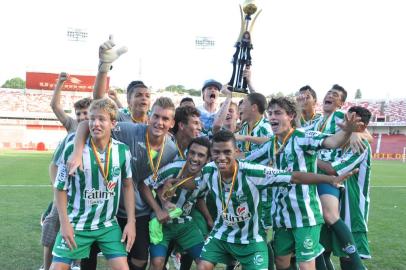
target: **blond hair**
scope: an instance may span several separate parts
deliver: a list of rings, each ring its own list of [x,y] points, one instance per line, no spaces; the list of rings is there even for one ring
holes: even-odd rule
[[[154,103],[152,107],[152,111],[156,105],[162,108],[163,109],[170,109],[174,111],[175,111],[175,106],[173,102],[170,98],[166,97],[159,97]]]
[[[103,98],[103,99],[94,100],[90,105],[89,112],[93,110],[102,110],[108,113],[110,117],[111,121],[115,121],[117,118],[118,110],[116,105],[112,100],[107,98]]]

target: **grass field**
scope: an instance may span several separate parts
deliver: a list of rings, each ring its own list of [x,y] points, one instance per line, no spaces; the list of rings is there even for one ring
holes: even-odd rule
[[[48,176],[48,167],[51,157],[51,153],[25,152],[0,152],[0,211],[1,215],[0,224],[1,231],[0,236],[0,270],[33,270],[38,269],[42,262],[42,249],[40,245],[40,228],[39,221],[41,212],[46,208],[52,197]],[[374,161],[373,166],[371,196],[371,205],[369,225],[369,238],[373,259],[366,263],[369,270],[406,270],[406,210],[406,164],[394,161]],[[103,262],[98,269],[106,269]]]

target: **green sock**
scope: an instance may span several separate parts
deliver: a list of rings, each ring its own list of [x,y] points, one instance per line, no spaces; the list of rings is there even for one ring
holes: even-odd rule
[[[335,268],[330,258],[331,256],[331,251],[326,251],[322,254],[324,259],[325,265],[327,270],[335,270]]]
[[[340,266],[342,270],[352,270],[353,268],[352,269],[352,264],[350,260],[342,258],[340,258]]]
[[[361,259],[356,249],[355,242],[351,233],[346,225],[342,220],[343,219],[339,219],[336,223],[334,223],[331,227],[336,235],[344,251],[350,258],[352,262],[353,268],[355,270],[363,270],[365,269],[361,261]]]
[[[268,270],[275,270],[274,258],[274,254],[272,246],[270,241],[267,245],[268,251]]]

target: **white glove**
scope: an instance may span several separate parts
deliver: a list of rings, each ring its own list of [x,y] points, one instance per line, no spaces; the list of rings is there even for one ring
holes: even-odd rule
[[[99,69],[98,67],[99,72],[106,72],[110,71],[113,62],[120,57],[120,56],[128,51],[127,47],[123,46],[119,48],[114,48],[115,44],[113,40],[113,35],[109,35],[109,40],[103,43],[99,48]]]

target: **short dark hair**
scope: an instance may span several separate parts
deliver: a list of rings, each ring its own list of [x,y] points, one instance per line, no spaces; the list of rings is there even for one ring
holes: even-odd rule
[[[337,90],[337,91],[341,92],[341,98],[342,102],[345,102],[347,97],[347,91],[341,86],[337,84],[334,84],[332,87],[333,90]]]
[[[127,99],[129,99],[134,91],[136,90],[134,89],[141,88],[148,88],[144,83],[143,81],[137,80],[136,81],[132,81],[127,87]]]
[[[225,142],[232,141],[234,146],[236,146],[236,139],[234,135],[235,134],[228,130],[221,130],[213,134],[212,141],[212,145],[216,142]]]
[[[296,122],[295,119],[297,115],[297,107],[295,101],[287,97],[275,97],[270,100],[268,104],[268,110],[271,106],[276,105],[277,105],[286,111],[287,114],[293,116],[291,123],[294,128],[296,126]]]
[[[302,92],[309,91],[314,100],[317,101],[317,95],[315,91],[316,90],[314,90],[308,85],[306,85],[304,86],[299,89],[299,93]]]
[[[77,110],[83,109],[87,109],[89,108],[92,101],[92,99],[87,97],[88,98],[84,98],[79,100],[74,103],[74,109]]]
[[[251,105],[257,105],[258,110],[260,114],[263,114],[265,112],[266,106],[267,101],[265,96],[259,93],[250,93],[247,97]]]
[[[361,106],[353,106],[349,108],[348,112],[350,113],[355,112],[357,116],[361,118],[361,122],[362,122],[366,125],[368,125],[372,115],[370,111],[368,109]]]
[[[201,136],[199,137],[193,138],[190,142],[187,147],[188,152],[193,143],[206,147],[207,149],[207,153],[209,158],[210,157],[210,153],[211,145],[210,140],[205,136]]]
[[[185,97],[180,101],[180,105],[184,102],[193,102],[191,103],[195,104],[193,99],[190,97]]]
[[[195,116],[200,117],[200,113],[195,107],[187,106],[183,106],[185,107],[180,107],[176,108],[175,113],[175,123],[173,128],[172,129],[173,134],[176,134],[178,131],[178,125],[180,122],[184,124],[187,124],[190,116]]]

